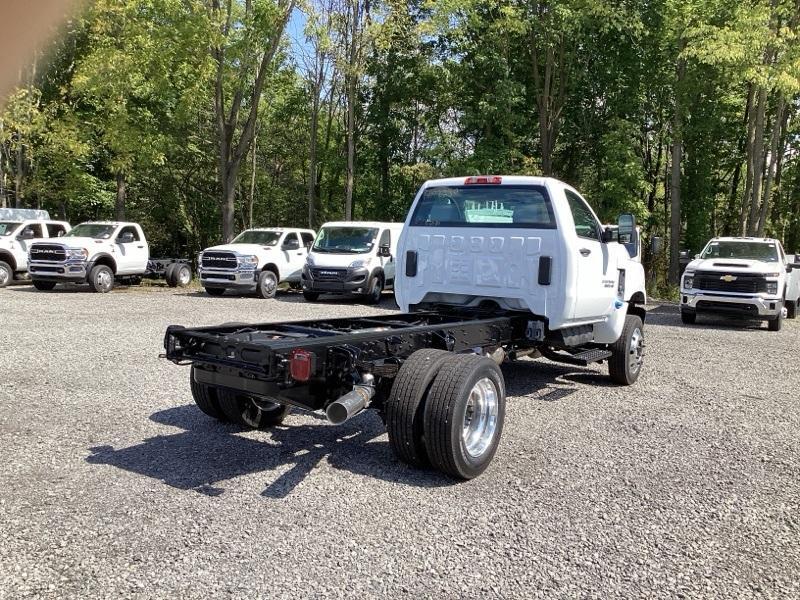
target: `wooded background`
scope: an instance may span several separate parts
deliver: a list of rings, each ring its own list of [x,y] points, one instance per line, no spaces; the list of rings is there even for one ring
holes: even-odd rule
[[[789,252],[800,250],[800,0],[569,0],[554,2],[482,0],[94,0],[20,75],[19,86],[0,113],[0,206],[43,208],[72,222],[110,217],[140,221],[159,252],[188,253],[227,239],[246,226],[317,225],[332,219],[402,220],[420,183],[431,177],[478,174],[541,174],[557,176],[581,190],[603,219],[614,220],[620,211],[633,211],[648,234],[667,238],[669,259],[647,257],[654,288],[677,278],[679,249],[697,252],[712,235],[769,235],[782,239]]]

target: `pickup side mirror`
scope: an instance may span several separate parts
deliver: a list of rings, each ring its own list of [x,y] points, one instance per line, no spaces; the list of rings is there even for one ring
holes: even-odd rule
[[[391,251],[390,246],[380,246],[378,252],[378,256],[385,257],[391,257]]]
[[[300,244],[296,238],[292,238],[285,241],[282,246],[282,250],[296,250],[300,248]]]
[[[617,229],[619,242],[623,244],[628,243],[634,243],[634,234],[636,231],[636,220],[633,214],[627,213],[623,213],[618,218],[618,227]]]
[[[694,257],[694,259],[700,259],[701,257],[701,255],[699,254],[695,254]]]
[[[35,235],[35,233],[32,229],[28,228],[27,228],[21,232],[17,237],[17,239],[22,240],[27,240],[34,239]]]
[[[128,231],[129,232],[125,232],[118,236],[117,242],[123,244],[130,243],[134,242],[134,236],[132,232]]]
[[[787,264],[787,272],[791,272],[794,269],[800,269],[800,262],[796,262],[792,263]]]

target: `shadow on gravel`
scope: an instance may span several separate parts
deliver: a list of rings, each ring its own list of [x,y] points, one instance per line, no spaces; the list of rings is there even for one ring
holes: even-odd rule
[[[182,433],[154,437],[127,448],[114,449],[111,445],[89,448],[92,454],[85,459],[91,464],[109,465],[156,479],[176,488],[196,491],[209,496],[221,495],[225,490],[219,483],[236,477],[263,472],[270,481],[261,495],[271,498],[286,498],[324,459],[334,468],[366,476],[419,487],[440,487],[454,485],[454,481],[432,471],[413,469],[399,462],[393,455],[386,441],[372,441],[385,431],[380,419],[369,411],[339,426],[317,425],[286,425],[255,433],[260,439],[236,435],[241,431],[234,426],[220,423],[205,416],[192,404],[157,412],[150,416],[154,422],[185,429]]]
[[[521,360],[516,362],[503,364],[502,369],[507,388],[506,392],[509,397],[520,396],[529,397],[542,402],[553,402],[563,400],[578,391],[578,384],[606,387],[615,386],[604,372],[600,373],[581,367],[574,367],[552,362],[545,359]]]

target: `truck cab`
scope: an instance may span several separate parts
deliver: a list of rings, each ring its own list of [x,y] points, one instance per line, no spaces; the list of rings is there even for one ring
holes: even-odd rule
[[[262,298],[273,298],[280,283],[287,282],[291,285],[299,285],[301,274],[308,252],[317,234],[311,229],[257,228],[243,231],[231,243],[214,246],[202,251],[199,258],[201,283],[210,296],[220,296],[227,290],[249,293],[255,292]]]
[[[547,330],[587,342],[610,344],[620,337],[628,311],[644,316],[645,280],[638,247],[632,252],[622,243],[639,245],[634,219],[627,215],[615,230],[603,227],[591,207],[576,190],[557,179],[521,176],[483,176],[434,180],[424,183],[408,214],[399,245],[396,297],[402,311],[423,310],[445,305],[465,308],[494,307],[500,310],[528,312],[541,318]]]
[[[769,330],[776,331],[781,329],[784,317],[795,318],[800,294],[800,264],[795,256],[786,254],[779,240],[768,238],[745,237],[717,237],[709,241],[703,250],[687,265],[681,280],[681,319],[686,324],[695,324],[698,313],[725,315],[745,319],[767,321]]]
[[[148,269],[149,247],[143,231],[139,224],[126,222],[87,222],[78,225],[56,241],[38,242],[31,245],[29,252],[29,272],[35,287],[41,290],[51,290],[59,283],[89,283],[93,290],[102,293],[110,291],[117,280],[139,281]]]
[[[398,240],[403,227],[403,223],[361,222],[329,222],[322,226],[318,236],[308,255],[301,280],[304,297],[309,301],[316,301],[321,294],[347,294],[360,296],[366,303],[379,303],[383,290],[393,288],[396,275],[396,257]]]
[[[15,279],[20,279],[26,276],[28,265],[28,251],[33,243],[52,238],[58,238],[70,231],[71,227],[67,222],[50,220],[48,214],[44,211],[34,211],[10,209],[3,209],[5,217],[0,219],[0,288],[4,287]],[[25,216],[32,216],[44,218],[22,218]]]

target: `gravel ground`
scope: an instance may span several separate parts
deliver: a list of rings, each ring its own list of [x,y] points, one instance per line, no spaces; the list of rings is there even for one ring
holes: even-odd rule
[[[781,332],[705,320],[696,327],[681,327],[675,307],[656,307],[649,316],[646,371],[635,387],[610,386],[604,368],[576,369],[544,361],[524,361],[504,368],[510,396],[502,445],[489,471],[472,482],[454,483],[433,472],[409,469],[393,457],[378,417],[368,412],[337,428],[309,416],[291,416],[283,427],[267,432],[243,433],[204,417],[191,402],[187,370],[157,358],[167,324],[211,325],[229,321],[261,321],[379,313],[394,309],[388,298],[379,309],[344,303],[306,304],[294,293],[269,301],[252,298],[209,298],[198,292],[160,289],[120,290],[104,297],[82,291],[43,293],[23,285],[1,290],[0,413],[0,598],[235,597],[433,597],[438,598],[625,597],[800,597],[800,451],[797,354],[800,321],[788,321]]]

